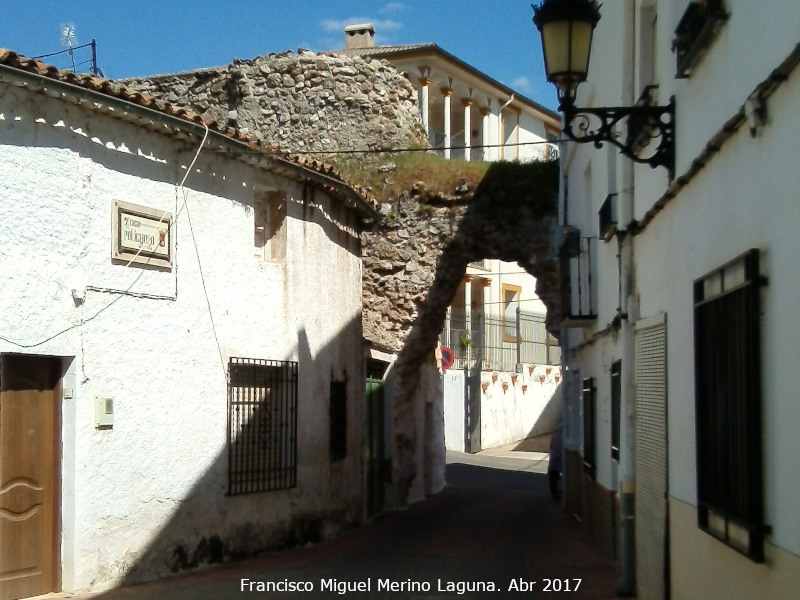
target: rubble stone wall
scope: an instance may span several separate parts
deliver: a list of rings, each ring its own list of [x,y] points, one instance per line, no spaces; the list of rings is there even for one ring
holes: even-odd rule
[[[248,60],[236,59],[230,65],[187,72],[123,80],[126,85],[179,106],[190,108],[205,116],[237,128],[264,142],[273,142],[286,152],[327,152],[384,148],[427,147],[426,136],[421,124],[415,87],[386,61],[333,54],[318,54],[308,51],[267,55]]]
[[[228,66],[127,80],[126,85],[176,105],[192,109],[209,118],[229,124],[265,142],[276,142],[283,150],[301,152],[329,152],[394,147],[427,146],[413,85],[386,61],[303,51],[268,55],[249,60],[236,59]],[[445,196],[427,191],[421,182],[414,189],[379,206],[383,219],[377,231],[364,232],[362,241],[364,263],[363,322],[365,339],[387,352],[399,352],[416,315],[416,308],[433,280],[438,256],[455,231],[471,195],[464,189],[460,195]]]
[[[423,300],[435,276],[436,265],[443,248],[451,241],[467,208],[466,201],[455,197],[445,204],[433,205],[424,193],[420,196],[416,190],[379,206],[382,218],[379,230],[362,233],[364,270],[363,291],[363,326],[365,339],[388,352],[399,352],[417,315],[417,307]]]

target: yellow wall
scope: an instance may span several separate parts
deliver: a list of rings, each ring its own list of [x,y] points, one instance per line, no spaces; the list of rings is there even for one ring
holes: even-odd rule
[[[674,498],[670,498],[670,551],[672,600],[718,599],[723,600],[784,599],[797,598],[800,593],[800,557],[780,549],[767,543],[765,548],[766,562],[762,564],[756,563],[697,528],[696,508]]]

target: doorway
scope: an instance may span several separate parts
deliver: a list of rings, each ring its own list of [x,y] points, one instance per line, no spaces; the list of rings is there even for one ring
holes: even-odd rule
[[[60,358],[30,355],[5,354],[0,357],[0,549],[0,600],[12,600],[49,593],[60,588],[60,541],[61,387],[64,361]]]

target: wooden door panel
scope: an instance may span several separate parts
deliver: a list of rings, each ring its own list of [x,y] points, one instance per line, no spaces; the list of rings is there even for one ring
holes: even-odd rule
[[[2,357],[0,382],[0,600],[9,600],[47,593],[56,589],[56,570],[58,555],[59,480],[57,476],[59,455],[60,394],[58,358],[6,356]]]

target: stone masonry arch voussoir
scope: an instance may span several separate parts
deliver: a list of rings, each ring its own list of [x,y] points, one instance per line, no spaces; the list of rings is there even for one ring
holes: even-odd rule
[[[401,350],[394,368],[397,382],[393,413],[394,447],[394,478],[399,501],[405,505],[413,480],[417,474],[416,449],[421,437],[415,429],[414,406],[422,368],[432,355],[445,320],[447,307],[464,276],[468,264],[483,259],[498,259],[517,263],[537,279],[537,293],[548,309],[548,322],[556,323],[560,318],[557,263],[550,253],[550,228],[557,222],[558,162],[510,163],[501,162],[492,165],[476,189],[473,197],[450,243],[444,247],[437,264],[435,278],[417,312],[417,316]]]

